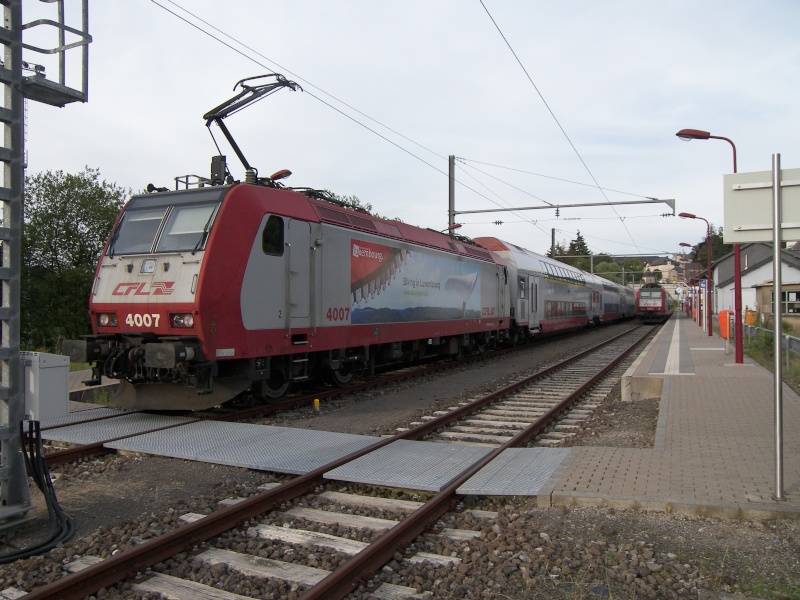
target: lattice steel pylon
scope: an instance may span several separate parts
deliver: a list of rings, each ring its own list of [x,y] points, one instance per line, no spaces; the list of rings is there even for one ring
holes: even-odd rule
[[[0,259],[0,530],[16,527],[26,520],[25,516],[31,507],[26,471],[20,445],[21,425],[26,418],[23,391],[23,367],[20,357],[20,288],[22,223],[23,219],[24,147],[23,102],[25,98],[56,106],[87,99],[88,48],[91,38],[88,34],[88,0],[80,0],[82,30],[65,25],[64,0],[41,0],[44,4],[55,5],[56,19],[39,19],[26,24],[22,24],[22,0],[0,0],[3,13],[3,22],[0,27],[0,43],[4,49],[0,69],[0,85],[3,89],[3,104],[0,108],[0,123],[4,132],[0,155],[3,168],[0,186]],[[38,68],[32,76],[23,77],[23,49],[58,58],[59,82],[50,82]],[[59,44],[54,48],[40,48],[23,43],[23,31],[36,27],[55,27]],[[82,48],[81,89],[67,87],[65,53],[74,48]]]

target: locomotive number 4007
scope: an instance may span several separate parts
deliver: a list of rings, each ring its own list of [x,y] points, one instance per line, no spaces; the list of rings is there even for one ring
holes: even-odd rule
[[[124,322],[129,326],[142,327],[158,327],[160,315],[158,313],[150,314],[137,314],[128,313]]]
[[[326,319],[329,321],[349,321],[349,316],[350,310],[349,306],[344,308],[328,308],[326,315]]]

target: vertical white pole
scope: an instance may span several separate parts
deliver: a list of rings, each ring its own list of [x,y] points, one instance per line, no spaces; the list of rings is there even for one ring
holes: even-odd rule
[[[773,338],[774,344],[774,375],[775,467],[775,491],[774,500],[785,500],[783,490],[783,456],[782,391],[782,310],[781,259],[782,255],[781,226],[781,179],[780,154],[774,154],[772,179],[774,204],[773,209],[774,217],[773,228],[774,246],[773,263],[774,317],[775,329]]]

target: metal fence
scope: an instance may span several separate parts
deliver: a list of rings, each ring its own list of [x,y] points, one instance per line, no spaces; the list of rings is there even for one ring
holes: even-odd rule
[[[800,356],[800,338],[786,334],[782,334],[782,343],[783,353],[785,357],[786,365],[789,366],[789,362],[791,355]],[[775,332],[772,330],[745,324],[743,328],[744,335],[757,338],[765,336],[772,340]]]

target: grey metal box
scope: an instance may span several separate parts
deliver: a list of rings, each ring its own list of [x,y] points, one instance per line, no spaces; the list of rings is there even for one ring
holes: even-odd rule
[[[45,353],[31,352],[20,352],[21,361],[24,367],[24,379],[25,419],[39,421],[67,416],[69,404],[68,381],[69,357]]]

